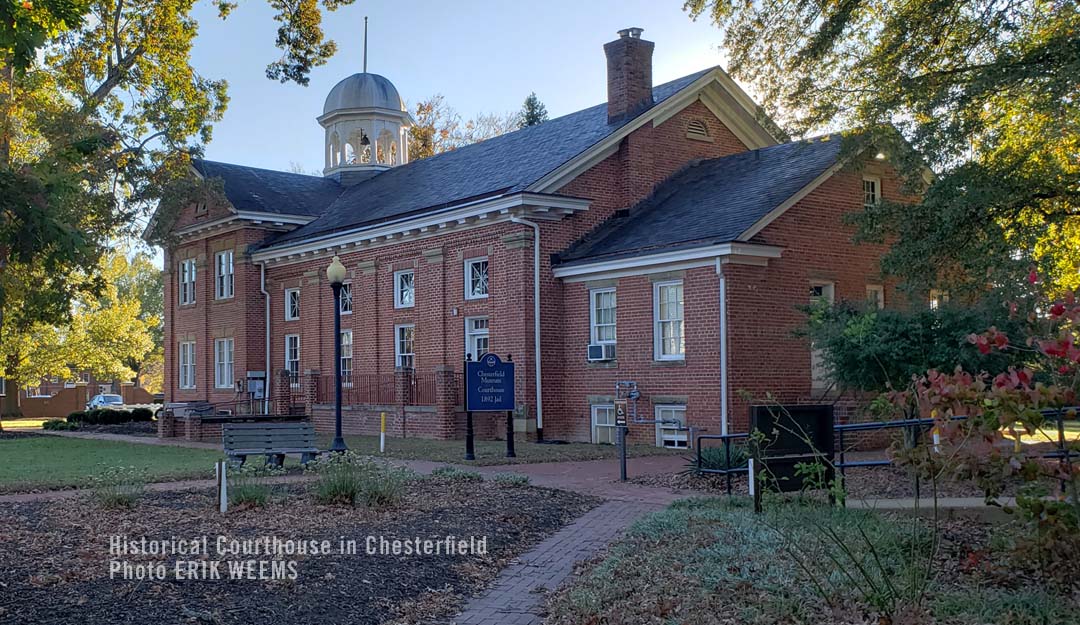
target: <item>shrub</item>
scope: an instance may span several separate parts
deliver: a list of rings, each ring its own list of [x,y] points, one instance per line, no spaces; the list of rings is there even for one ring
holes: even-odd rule
[[[130,421],[135,422],[149,422],[153,420],[153,413],[150,409],[141,407],[132,409],[129,413],[130,415]]]
[[[49,419],[42,424],[42,428],[45,430],[58,431],[69,431],[78,429],[78,422],[68,422],[61,419]]]
[[[483,480],[482,475],[478,472],[459,469],[452,466],[447,465],[438,467],[431,471],[431,476],[437,478],[441,478],[458,481],[471,482],[479,482]]]
[[[109,509],[132,509],[145,491],[146,479],[145,472],[137,470],[133,467],[109,467],[91,479],[93,493],[93,497],[102,508]]]
[[[77,411],[70,414],[67,418],[68,422],[89,425],[113,425],[134,422],[148,422],[153,420],[153,412],[146,408],[137,408],[130,410],[119,410],[107,408],[100,408],[87,411]]]
[[[230,467],[227,472],[228,482],[228,494],[230,506],[245,507],[258,507],[267,504],[273,495],[273,486],[267,478],[285,474],[283,467],[247,465],[234,468]]]
[[[511,473],[498,473],[491,476],[491,480],[500,484],[518,486],[524,486],[529,484],[530,478],[526,475]]]
[[[387,507],[398,503],[403,496],[405,486],[410,476],[408,471],[377,464],[370,459],[352,452],[332,454],[309,464],[306,470],[314,473],[317,477],[314,488],[316,501],[326,504],[337,504],[354,505],[359,502],[371,507]]]
[[[77,411],[70,413],[66,419],[68,423],[81,423],[85,420],[86,412],[84,411]]]

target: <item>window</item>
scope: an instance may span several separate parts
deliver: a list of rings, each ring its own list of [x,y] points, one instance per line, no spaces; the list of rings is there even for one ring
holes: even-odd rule
[[[352,314],[353,310],[352,283],[343,283],[340,292],[340,314]]]
[[[615,425],[615,410],[613,405],[593,405],[591,408],[592,430],[592,439],[593,443],[602,444],[617,444],[617,429]]]
[[[233,250],[228,250],[219,252],[215,255],[216,275],[216,299],[232,298],[234,294],[233,263]]]
[[[481,356],[489,352],[489,321],[487,317],[474,317],[465,319],[465,347],[466,353],[472,355],[473,360],[479,360]]]
[[[657,405],[654,409],[654,418],[658,422],[656,426],[656,444],[661,447],[676,448],[688,448],[688,433],[685,429],[686,425],[686,407],[682,405]]]
[[[683,311],[683,285],[681,281],[670,281],[654,283],[654,356],[656,360],[680,360],[684,358],[685,347],[684,342]]]
[[[340,335],[341,345],[341,374],[344,379],[348,378],[352,375],[353,365],[353,335],[352,330],[343,330]]]
[[[489,263],[487,258],[468,259],[465,263],[465,299],[480,299],[488,297],[489,289]]]
[[[935,289],[931,289],[929,293],[929,306],[931,310],[936,310],[942,307],[943,305],[948,303],[950,298],[949,293],[946,291]]]
[[[208,211],[207,203],[196,203],[195,208],[195,215],[197,216],[206,215]]]
[[[234,338],[215,339],[215,388],[224,389],[231,389],[233,386]]]
[[[184,389],[194,389],[196,385],[195,378],[195,342],[181,342],[179,345],[179,388]]]
[[[295,334],[285,336],[285,369],[289,373],[291,380],[291,386],[297,389],[300,385],[299,375],[300,371],[300,336]]]
[[[394,304],[395,308],[406,308],[414,306],[415,297],[414,278],[415,274],[413,270],[402,270],[394,273]]]
[[[195,290],[196,268],[196,264],[195,259],[187,259],[180,262],[179,269],[179,301],[180,305],[186,305],[195,303],[196,292]]]
[[[414,351],[415,347],[414,343],[415,339],[415,325],[400,325],[395,327],[395,363],[396,367],[405,368],[415,368],[415,355]]]
[[[876,177],[863,177],[863,200],[864,208],[871,208],[880,203],[880,179]]]
[[[285,320],[298,320],[300,317],[300,288],[293,288],[291,289],[286,289],[284,301],[285,305]]]
[[[590,342],[599,344],[616,342],[616,292],[614,288],[590,290]]]
[[[813,389],[823,389],[831,385],[821,350],[811,343],[811,381]],[[829,281],[810,284],[810,306],[831,306],[834,302],[835,285]]]
[[[867,285],[866,288],[867,301],[872,308],[883,309],[885,306],[885,298],[884,287],[881,285]]]

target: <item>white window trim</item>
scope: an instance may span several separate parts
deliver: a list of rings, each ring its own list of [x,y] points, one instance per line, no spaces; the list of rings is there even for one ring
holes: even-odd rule
[[[653,324],[654,346],[654,361],[685,361],[686,341],[685,302],[685,287],[682,280],[657,281],[653,285]],[[683,351],[679,354],[663,355],[662,344],[662,336],[660,314],[660,291],[663,286],[683,286],[683,317],[679,320],[683,323],[681,327],[682,335]]]
[[[471,300],[488,299],[491,289],[491,265],[488,256],[468,258],[464,262],[464,299]],[[481,262],[487,262],[488,272],[487,276],[488,278],[487,293],[479,295],[472,293],[471,284],[471,269],[472,265]]]
[[[291,371],[289,366],[291,361],[289,357],[289,347],[290,339],[295,338],[296,342],[296,361],[297,365],[295,373],[296,377],[290,384],[292,388],[299,388],[300,384],[299,380],[301,356],[301,338],[299,334],[288,334],[284,336],[284,366],[287,371]]]
[[[195,285],[196,275],[196,263],[194,258],[180,260],[179,267],[179,305],[183,306],[188,305],[193,305],[196,301],[196,289]],[[187,275],[189,279],[185,281],[184,276]]]
[[[393,272],[393,277],[394,299],[394,306],[396,309],[407,308],[411,308],[415,306],[416,298],[416,277],[414,269],[406,269]],[[400,277],[406,274],[412,274],[412,287],[413,293],[412,302],[407,304],[402,302],[401,298],[400,281]]]
[[[230,337],[215,339],[214,344],[214,387],[217,389],[232,389],[234,381],[235,375],[234,369],[235,365],[235,344],[234,339]],[[222,345],[228,345],[229,349],[227,353],[229,357],[224,363],[221,359],[222,353],[220,350]],[[228,374],[228,381],[220,379],[223,372]],[[224,369],[222,365],[229,365]]]
[[[617,320],[617,294],[615,287],[589,289],[589,315],[590,323],[589,327],[590,337],[590,343],[595,344],[616,344],[618,335]],[[597,295],[609,292],[615,294],[616,300],[616,318],[614,322],[616,338],[609,340],[599,340],[597,331],[596,310],[595,300]]]
[[[811,343],[810,348],[810,358],[811,390],[818,390],[825,389],[831,386],[831,382],[828,378],[826,372],[822,370],[823,365],[821,361],[822,357],[822,352]],[[823,296],[830,306],[835,305],[835,294],[836,290],[834,281],[810,281],[810,288],[819,287],[823,287]]]
[[[490,317],[483,315],[465,317],[464,324],[464,341],[465,354],[472,354],[474,360],[479,360],[480,354],[472,353],[472,342],[471,338],[478,336],[487,336],[489,341],[490,347]],[[471,331],[471,322],[479,319],[484,319],[488,321],[489,325],[483,332]]]
[[[229,299],[234,297],[235,293],[235,276],[234,278],[235,267],[234,250],[224,250],[215,253],[214,259],[215,265],[215,299]],[[228,258],[227,271],[223,272],[221,259],[226,257]],[[222,278],[228,278],[223,282]]]
[[[657,422],[656,425],[656,446],[673,449],[680,449],[689,448],[690,444],[689,436],[689,432],[677,432],[674,438],[665,438],[662,431],[674,429],[659,422],[661,418],[660,413],[664,410],[678,410],[682,411],[683,421],[683,427],[687,425],[686,421],[687,417],[687,407],[683,404],[658,404],[654,406],[654,418]],[[687,444],[683,447],[667,447],[664,443],[665,440],[681,440]]]
[[[342,315],[349,315],[353,314],[353,310],[355,307],[355,302],[353,299],[352,286],[352,282],[344,282],[342,285],[339,307],[340,313]],[[349,301],[350,305],[349,310],[341,309],[346,300],[345,295],[344,295],[347,289],[349,293]]]
[[[178,389],[191,390],[196,388],[195,373],[195,341],[182,341],[179,343],[178,370],[179,377],[178,382]],[[185,369],[189,369],[190,377],[185,385]],[[187,346],[190,346],[190,351],[185,362],[185,353],[187,350]]]
[[[866,284],[866,293],[868,302],[871,301],[876,301],[878,310],[885,308],[885,290],[883,285],[879,284]],[[877,293],[878,297],[873,300],[871,298],[871,293]]]
[[[405,367],[401,364],[403,356],[412,356],[412,368],[415,369],[416,361],[416,343],[415,345],[416,335],[415,324],[400,324],[394,326],[394,339],[395,367]],[[407,328],[413,328],[413,351],[408,353],[401,352],[401,330]]]
[[[863,176],[862,180],[865,182],[869,181],[874,183],[875,191],[874,205],[879,205],[882,200],[882,195],[881,178],[878,176]],[[861,203],[863,207],[869,206],[865,201],[865,189],[861,188],[863,199]]]
[[[355,337],[351,329],[345,329],[340,332],[339,340],[341,343],[341,365],[342,377],[345,378],[352,375],[353,371],[354,357],[353,341]],[[348,370],[345,369],[344,364],[345,360],[348,360],[350,365]],[[342,383],[346,386],[351,386],[351,382],[347,380]],[[349,336],[349,340],[347,344],[345,343],[344,338],[347,334]],[[346,354],[346,345],[349,350]]]
[[[292,321],[299,320],[300,318],[302,302],[300,300],[300,288],[286,288],[284,298],[284,319],[287,321]],[[295,316],[291,316],[291,304],[292,296],[295,292],[298,301],[297,306],[297,313]]]
[[[596,420],[598,409],[610,410],[614,412],[615,408],[613,404],[590,404],[590,436],[593,444],[617,444],[617,439],[618,435],[617,428],[613,423],[609,425],[597,425]],[[601,443],[598,436],[598,432],[600,427],[611,429],[614,433],[613,437],[614,439],[613,443]]]

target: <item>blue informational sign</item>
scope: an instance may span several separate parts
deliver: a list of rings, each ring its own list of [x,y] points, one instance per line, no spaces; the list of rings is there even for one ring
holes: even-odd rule
[[[501,362],[497,355],[489,353],[484,355],[477,362],[466,362],[465,384],[466,388],[466,411],[502,411],[515,410],[514,377],[514,362]]]

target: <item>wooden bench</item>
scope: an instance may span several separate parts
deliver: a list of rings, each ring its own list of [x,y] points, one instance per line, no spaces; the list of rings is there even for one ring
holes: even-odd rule
[[[224,451],[229,458],[242,466],[248,455],[265,455],[267,464],[281,467],[286,454],[301,454],[301,463],[306,464],[319,453],[316,443],[315,429],[311,423],[223,423],[222,429]]]

